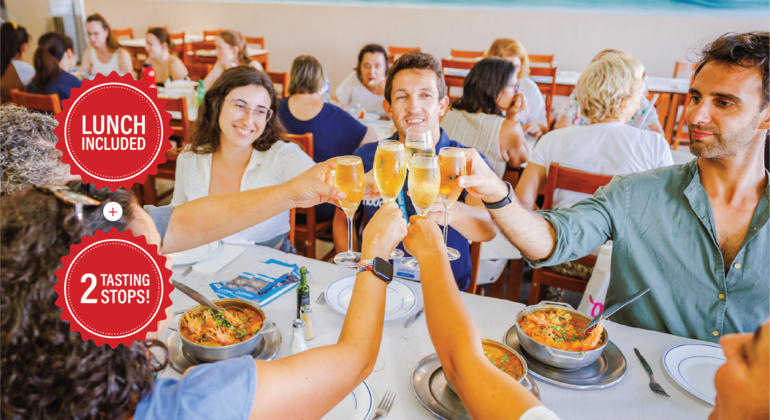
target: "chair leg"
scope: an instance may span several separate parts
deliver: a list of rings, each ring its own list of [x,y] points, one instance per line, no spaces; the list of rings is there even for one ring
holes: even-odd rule
[[[143,186],[143,197],[144,205],[157,205],[157,195],[155,186],[155,176],[148,175],[145,182]]]
[[[504,291],[508,277],[506,274],[506,270],[509,265],[509,261],[503,270],[497,280],[490,285],[489,295],[490,297],[503,298]]]
[[[540,297],[542,285],[541,286],[542,274],[541,276],[542,270],[540,269],[533,270],[532,282],[529,295],[528,305],[534,305],[541,301]]]
[[[509,271],[506,294],[505,299],[515,302],[518,302],[521,290],[522,278],[523,276],[524,260],[520,258],[521,259],[509,260]]]

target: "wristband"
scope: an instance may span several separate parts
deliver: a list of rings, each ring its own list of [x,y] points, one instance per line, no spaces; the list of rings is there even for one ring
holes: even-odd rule
[[[504,181],[507,186],[508,190],[508,195],[500,201],[493,203],[489,203],[482,201],[484,205],[487,209],[499,209],[508,205],[513,202],[513,196],[514,192],[512,186],[508,181]]]

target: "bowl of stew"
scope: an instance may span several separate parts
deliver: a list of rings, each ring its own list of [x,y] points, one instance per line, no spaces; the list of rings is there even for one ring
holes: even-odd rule
[[[527,390],[531,390],[531,385],[526,379],[528,372],[527,363],[520,354],[513,349],[506,345],[496,341],[488,339],[481,339],[484,353],[488,360],[499,369],[510,376],[515,380],[524,385]],[[452,391],[457,392],[451,382],[447,379],[447,384]]]
[[[261,342],[262,336],[274,331],[275,326],[265,315],[261,308],[247,301],[239,299],[221,299],[213,302],[223,310],[216,311],[200,304],[185,311],[178,324],[178,332],[182,339],[183,347],[189,354],[202,361],[213,362],[238,357],[252,353]]]

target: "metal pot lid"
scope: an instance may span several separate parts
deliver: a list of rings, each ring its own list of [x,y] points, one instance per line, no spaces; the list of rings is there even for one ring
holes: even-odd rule
[[[438,355],[434,353],[422,359],[412,371],[411,382],[414,394],[427,410],[436,418],[444,420],[471,420],[470,416],[455,392],[449,388]],[[539,388],[529,374],[526,379],[531,383],[533,395],[540,399]]]
[[[578,369],[570,370],[559,369],[547,365],[539,361],[527,353],[520,345],[517,334],[517,325],[515,324],[508,330],[503,338],[503,342],[510,347],[518,351],[526,359],[530,374],[548,383],[572,389],[602,389],[610,387],[620,382],[625,375],[627,366],[625,357],[620,350],[612,341],[608,341],[600,357],[590,365]]]

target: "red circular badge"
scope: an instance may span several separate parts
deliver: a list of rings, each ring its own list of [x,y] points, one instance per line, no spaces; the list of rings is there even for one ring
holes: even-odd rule
[[[148,245],[144,236],[135,237],[129,230],[121,234],[116,228],[107,233],[99,231],[92,237],[85,236],[80,244],[73,245],[68,256],[62,258],[62,268],[55,273],[59,279],[54,288],[58,295],[56,305],[63,309],[62,319],[69,322],[71,331],[79,331],[84,340],[94,340],[97,346],[107,343],[114,348],[121,343],[130,346],[134,340],[144,340],[148,332],[157,331],[157,322],[166,319],[165,309],[171,305],[170,294],[173,288],[170,282],[171,271],[165,268],[165,258],[158,255],[157,247]]]
[[[165,101],[157,98],[157,90],[149,88],[145,80],[134,80],[131,75],[118,76],[114,71],[109,76],[97,75],[93,81],[84,80],[82,86],[71,90],[71,97],[62,102],[64,110],[56,116],[59,124],[55,131],[59,139],[56,147],[63,152],[62,162],[70,164],[72,174],[81,175],[83,183],[93,183],[99,188],[106,186],[114,190],[121,186],[129,189],[135,183],[144,183],[147,175],[157,174],[157,165],[166,161],[165,152],[172,147],[168,140],[173,131],[170,125],[171,114],[165,111]]]

